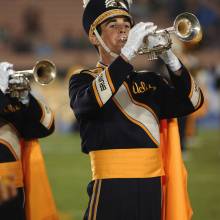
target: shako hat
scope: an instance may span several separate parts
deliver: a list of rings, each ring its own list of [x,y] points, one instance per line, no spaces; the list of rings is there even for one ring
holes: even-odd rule
[[[83,15],[83,26],[89,37],[90,38],[97,26],[107,19],[118,16],[125,16],[129,18],[133,25],[133,21],[131,16],[129,13],[129,9],[132,2],[132,0],[83,0],[85,9]]]

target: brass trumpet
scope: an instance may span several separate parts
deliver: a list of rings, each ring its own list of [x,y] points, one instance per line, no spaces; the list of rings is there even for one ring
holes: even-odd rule
[[[35,81],[40,84],[42,85],[46,85],[53,81],[55,79],[56,75],[56,67],[54,63],[48,60],[40,60],[39,62],[38,60],[32,70],[28,70],[16,71],[15,72],[13,75],[13,77],[28,77],[26,78],[34,77]]]
[[[195,15],[191,13],[186,12],[180,14],[175,18],[173,26],[165,29],[158,30],[157,29],[153,35],[158,36],[156,35],[161,35],[166,41],[166,43],[162,45],[159,45],[151,49],[148,49],[147,45],[149,40],[145,39],[144,42],[145,46],[144,47],[139,49],[138,53],[139,55],[146,54],[148,55],[148,59],[151,60],[157,59],[158,55],[171,48],[172,42],[170,35],[171,34],[175,34],[179,40],[184,41],[188,42],[190,41],[199,42],[202,38],[202,33],[201,26],[199,22],[199,21]]]
[[[34,78],[35,81],[41,85],[46,85],[50,83],[55,79],[56,75],[56,67],[54,63],[48,60],[39,60],[41,61],[37,61],[33,69],[29,70],[15,71],[11,76],[10,74],[10,79],[20,79],[19,82],[21,83],[15,83],[9,84],[9,86],[7,90],[7,94],[8,92],[12,98],[13,97],[19,98],[22,90],[30,90],[30,86],[29,79]]]

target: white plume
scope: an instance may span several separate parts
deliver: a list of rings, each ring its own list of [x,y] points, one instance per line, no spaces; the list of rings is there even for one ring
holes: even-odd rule
[[[83,7],[85,8],[89,2],[91,0],[83,0]]]

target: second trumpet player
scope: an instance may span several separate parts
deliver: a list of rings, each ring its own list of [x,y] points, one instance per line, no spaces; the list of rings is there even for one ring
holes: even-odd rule
[[[41,205],[42,201],[50,205],[50,200],[47,199],[52,197],[49,188],[44,189],[45,185],[45,179],[38,176],[44,174],[43,169],[44,165],[41,163],[42,157],[36,139],[48,136],[54,132],[54,120],[53,113],[49,107],[29,92],[29,89],[22,88],[22,94],[18,97],[12,97],[7,91],[9,84],[23,84],[22,78],[15,78],[11,79],[10,76],[14,74],[13,65],[7,62],[0,62],[0,213],[1,219],[10,220],[19,220],[32,219],[33,213],[32,215],[33,210],[44,219],[48,217],[48,211],[44,217],[41,212],[45,211],[38,204],[38,200]],[[45,197],[38,199],[42,192]],[[35,174],[37,166],[37,177]],[[40,190],[37,189],[39,185]]]

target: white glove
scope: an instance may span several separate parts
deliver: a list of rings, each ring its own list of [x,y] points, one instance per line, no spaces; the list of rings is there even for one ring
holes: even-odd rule
[[[181,68],[181,64],[178,59],[172,51],[170,48],[169,50],[168,50],[164,52],[160,55],[159,56],[169,67],[174,72],[180,69]],[[158,34],[159,35],[149,35],[148,38],[148,49],[151,49],[158,46],[162,46],[166,44],[167,42],[167,41],[163,36]]]
[[[148,39],[148,49],[151,49],[155,47],[165,45],[167,41],[162,35],[156,34],[158,35],[149,35],[147,39]]]
[[[13,75],[11,79],[9,79],[9,83],[12,87],[13,85],[16,86],[18,89],[19,87],[21,88],[16,90],[19,92],[19,101],[25,105],[28,105],[29,103],[29,90],[30,92],[29,80],[27,78],[21,77],[14,77],[13,79]]]
[[[1,62],[0,65],[0,90],[4,93],[5,93],[7,88],[8,88],[9,79],[9,75],[13,74],[13,72],[14,72],[12,68],[13,68],[13,64],[6,62]]]
[[[159,56],[169,67],[173,72],[178,71],[181,67],[182,66],[179,60],[176,56],[172,51],[171,49],[170,49],[166,51],[160,55]]]
[[[139,49],[142,46],[144,38],[150,34],[151,34],[156,30],[157,26],[156,26],[151,22],[149,22],[145,23],[141,22],[137,24],[129,31],[127,42],[121,50],[122,55],[126,57],[129,61],[136,56]]]

